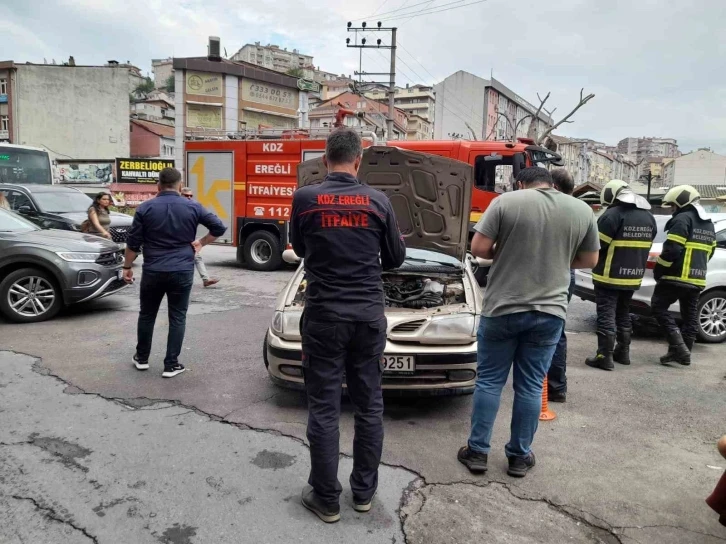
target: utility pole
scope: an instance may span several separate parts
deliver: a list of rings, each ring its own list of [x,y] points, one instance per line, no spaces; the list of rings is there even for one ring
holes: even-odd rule
[[[348,32],[356,32],[354,43],[351,43],[351,39],[347,37],[346,42],[348,48],[359,48],[361,51],[361,62],[362,60],[362,49],[368,48],[385,49],[390,49],[390,73],[369,73],[362,70],[356,72],[360,80],[363,75],[372,75],[389,76],[388,82],[370,82],[373,84],[384,85],[388,84],[388,113],[386,135],[387,139],[392,140],[393,138],[395,115],[395,71],[396,49],[396,38],[397,28],[393,27],[387,28],[382,27],[382,23],[378,22],[376,27],[367,27],[367,22],[362,22],[360,27],[353,27],[351,22],[348,22],[347,27]],[[374,32],[391,32],[391,45],[384,45],[381,39],[377,39],[376,44],[366,45],[366,39],[364,36],[359,42],[358,37],[358,32],[364,33],[369,31]]]

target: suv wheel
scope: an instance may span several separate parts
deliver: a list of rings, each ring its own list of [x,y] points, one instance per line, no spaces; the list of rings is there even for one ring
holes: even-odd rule
[[[699,327],[699,331],[698,335],[700,340],[710,343],[718,343],[726,340],[726,291],[720,290],[708,292],[700,298],[698,309]]]
[[[19,323],[31,323],[51,319],[59,312],[63,305],[62,294],[54,278],[47,272],[33,268],[24,268],[12,272],[5,277],[0,284],[0,312],[10,320]]]

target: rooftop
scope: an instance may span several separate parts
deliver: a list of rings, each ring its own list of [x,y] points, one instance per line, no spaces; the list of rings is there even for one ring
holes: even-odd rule
[[[173,139],[175,136],[175,127],[173,126],[160,123],[156,123],[151,121],[136,119],[131,119],[131,123],[137,125],[154,134],[161,137]]]

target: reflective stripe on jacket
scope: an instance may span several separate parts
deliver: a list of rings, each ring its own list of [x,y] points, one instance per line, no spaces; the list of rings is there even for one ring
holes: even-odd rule
[[[597,221],[601,245],[599,260],[592,273],[594,283],[611,289],[636,290],[641,286],[651,246],[657,232],[657,227],[654,217],[650,211],[640,209],[631,204],[617,203],[606,210]]]
[[[656,280],[677,282],[703,289],[706,285],[707,264],[715,252],[716,244],[715,230],[712,221],[702,219],[693,207],[689,206],[679,211],[665,224],[668,234],[661,254],[658,258],[654,274]]]

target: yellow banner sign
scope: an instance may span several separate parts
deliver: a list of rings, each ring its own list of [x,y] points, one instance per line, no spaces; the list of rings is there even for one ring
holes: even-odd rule
[[[194,95],[205,96],[222,97],[223,75],[217,74],[198,72],[186,71],[186,93]]]
[[[249,102],[280,107],[296,111],[298,107],[298,91],[295,89],[248,80],[244,80],[240,83],[242,99]]]
[[[187,104],[187,115],[186,126],[190,128],[222,129],[222,110],[221,106],[212,106],[193,104]]]

